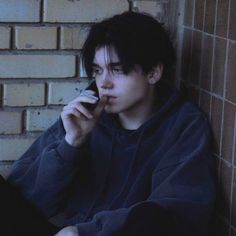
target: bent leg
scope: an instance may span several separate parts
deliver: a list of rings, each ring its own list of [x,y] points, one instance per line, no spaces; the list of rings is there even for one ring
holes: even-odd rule
[[[53,235],[60,230],[57,226],[55,226],[48,222],[46,218],[42,215],[40,211],[30,203],[22,197],[20,193],[1,176],[0,177],[0,235],[8,236],[19,235],[49,236]]]

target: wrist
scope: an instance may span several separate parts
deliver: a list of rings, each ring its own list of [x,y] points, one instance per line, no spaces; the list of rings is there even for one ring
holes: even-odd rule
[[[71,146],[75,147],[79,147],[85,142],[86,138],[87,137],[78,137],[80,138],[73,137],[67,134],[65,136],[65,141]]]

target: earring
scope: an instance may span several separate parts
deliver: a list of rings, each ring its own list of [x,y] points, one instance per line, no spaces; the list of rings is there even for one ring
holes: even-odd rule
[[[149,82],[150,84],[154,84],[155,82],[155,80],[154,79],[150,79]]]

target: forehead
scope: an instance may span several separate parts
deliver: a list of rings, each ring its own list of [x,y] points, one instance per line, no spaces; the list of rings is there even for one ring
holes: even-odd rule
[[[115,49],[113,46],[104,46],[100,47],[95,50],[95,54],[94,58],[93,63],[99,65],[107,65],[111,63],[115,63],[119,62],[119,58]]]

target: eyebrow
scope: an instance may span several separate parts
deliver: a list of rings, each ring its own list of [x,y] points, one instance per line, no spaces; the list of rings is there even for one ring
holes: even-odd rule
[[[112,62],[108,64],[108,65],[112,67],[117,66],[121,66],[121,63],[119,62]],[[101,67],[97,64],[95,63],[92,63],[92,66],[95,67]]]

